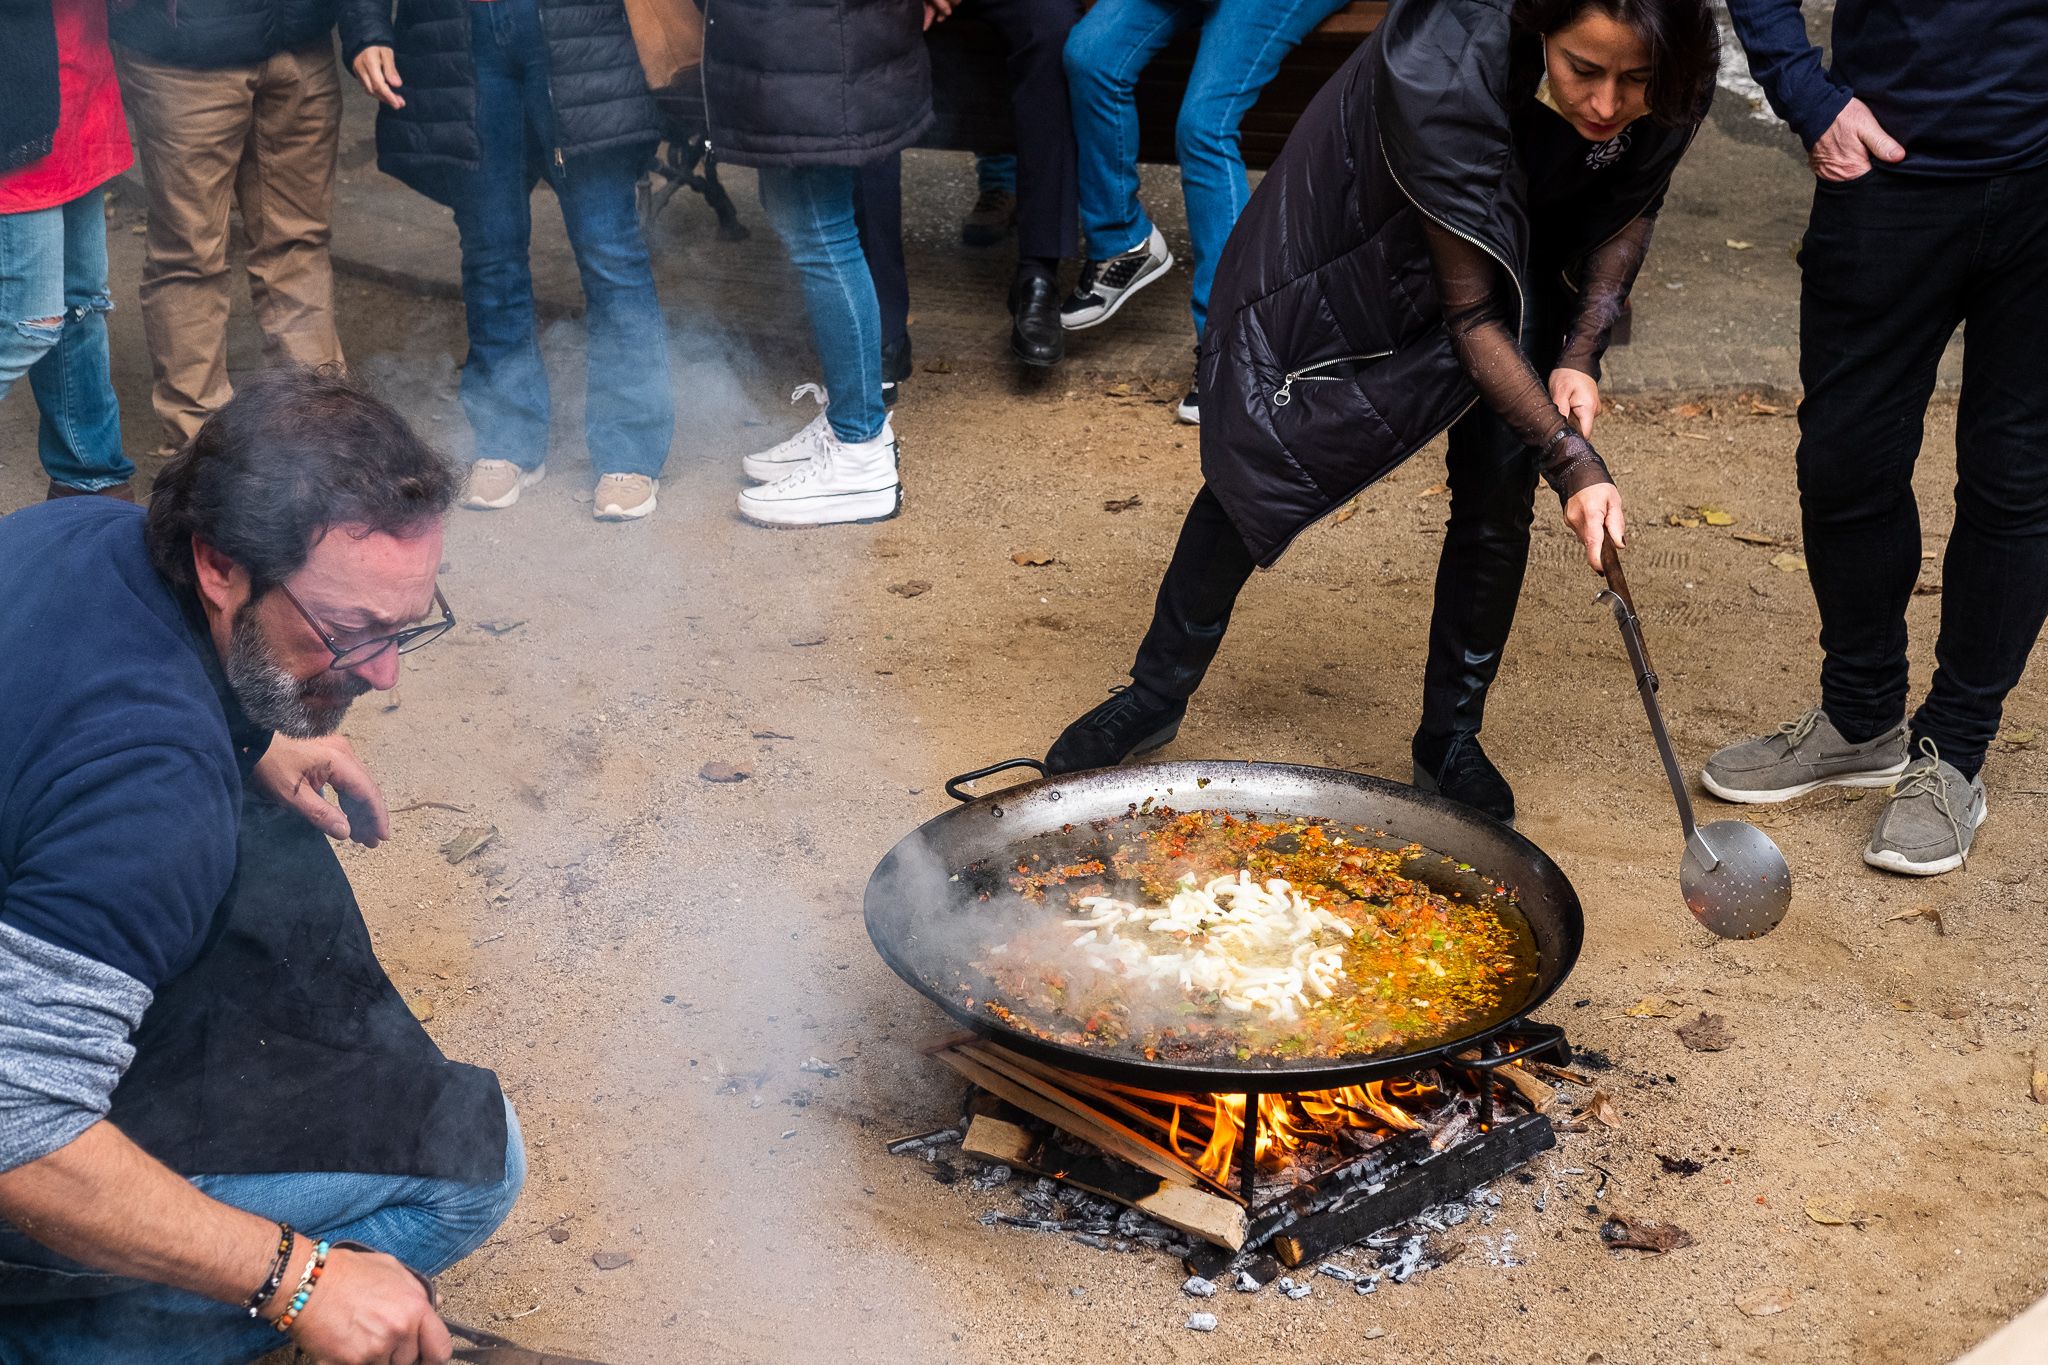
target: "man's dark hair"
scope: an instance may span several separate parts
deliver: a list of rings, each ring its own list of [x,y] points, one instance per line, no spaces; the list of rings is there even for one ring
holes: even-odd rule
[[[257,595],[278,585],[304,564],[314,543],[333,526],[358,526],[393,535],[414,534],[447,512],[459,491],[459,473],[450,461],[418,438],[398,412],[333,371],[288,366],[265,370],[239,382],[232,400],[210,416],[156,479],[146,518],[146,541],[154,567],[169,583],[189,590],[196,585],[191,546],[195,536],[248,570]]]
[[[1703,120],[1714,95],[1719,67],[1720,34],[1708,0],[1515,0],[1512,13],[1516,23],[1541,36],[1548,36],[1574,23],[1584,11],[1595,9],[1635,31],[1650,52],[1652,68],[1646,96],[1652,118],[1667,126],[1683,126]]]

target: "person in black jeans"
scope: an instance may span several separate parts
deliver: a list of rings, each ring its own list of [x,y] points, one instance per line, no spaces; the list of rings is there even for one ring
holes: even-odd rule
[[[2040,362],[2039,320],[2048,313],[2048,6],[2037,0],[2002,0],[1929,8],[1901,0],[1842,0],[1832,73],[1807,38],[1796,0],[1732,0],[1731,10],[1754,72],[1775,107],[1807,144],[1818,181],[1801,257],[1801,434],[1797,463],[1806,556],[1821,620],[1820,704],[1775,733],[1721,750],[1705,766],[1704,785],[1729,801],[1777,802],[1827,784],[1891,787],[1864,861],[1894,872],[1932,876],[1962,866],[1987,806],[1980,769],[2004,707],[2048,616],[2048,387]],[[1909,725],[1906,611],[1921,565],[1921,527],[1911,479],[1942,351],[1966,320],[1968,347],[1958,416],[1956,518],[1943,560],[1942,612],[1931,687]]]
[[[1067,35],[1080,16],[1079,0],[925,0],[926,28],[949,17],[962,6],[997,28],[1004,46],[1015,142],[1017,263],[1008,302],[1013,321],[1009,348],[1014,359],[1036,368],[1051,367],[1064,357],[1057,277],[1060,262],[1079,253],[1076,151],[1062,55]],[[910,374],[910,345],[907,333],[908,287],[902,252],[900,156],[862,168],[857,205],[863,245],[875,280],[883,317],[885,386],[892,402],[896,383]]]

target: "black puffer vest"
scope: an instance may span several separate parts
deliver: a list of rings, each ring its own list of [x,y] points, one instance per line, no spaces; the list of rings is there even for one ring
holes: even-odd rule
[[[703,78],[712,149],[723,160],[751,166],[863,165],[910,146],[933,120],[930,66],[923,37],[921,0],[700,0],[706,18]]]
[[[397,0],[395,22],[392,0],[340,0],[344,59],[350,63],[365,46],[393,46],[406,102],[404,109],[379,108],[377,127],[378,167],[427,196],[448,204],[460,193],[463,174],[477,167],[481,151],[476,128],[476,89],[468,6],[479,0]],[[546,40],[555,127],[546,154],[568,158],[617,147],[642,145],[651,150],[660,137],[655,104],[646,84],[622,0],[538,0]]]
[[[1478,397],[1447,336],[1423,228],[1425,215],[1486,249],[1527,296],[1530,240],[1526,181],[1517,159],[1510,119],[1533,104],[1541,55],[1513,50],[1539,41],[1510,27],[1510,0],[1397,0],[1384,24],[1315,97],[1237,223],[1220,257],[1199,363],[1202,471],[1258,562],[1270,566],[1302,530],[1392,470],[1459,417]],[[1584,201],[1573,225],[1546,224],[1548,241],[1565,243],[1562,260],[1583,258],[1657,200],[1697,126],[1671,128],[1639,119],[1600,199]],[[1306,371],[1337,381],[1288,383]]]

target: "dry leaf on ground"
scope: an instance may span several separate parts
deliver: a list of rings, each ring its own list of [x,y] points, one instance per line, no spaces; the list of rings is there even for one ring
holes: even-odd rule
[[[1438,483],[1426,487],[1417,494],[1418,497],[1437,497],[1449,492],[1449,486],[1445,483]]]
[[[1760,546],[1772,546],[1779,543],[1778,538],[1764,533],[1749,531],[1732,531],[1731,538],[1743,543]]]
[[[458,864],[475,854],[492,841],[498,833],[496,826],[471,826],[463,829],[441,846],[441,852],[450,864]]]
[[[953,372],[953,366],[949,359],[937,358],[925,363],[924,368],[926,373],[937,374],[949,374]]]
[[[1668,526],[1695,529],[1703,524],[1699,517],[1674,512],[1666,515],[1664,523]]]
[[[1627,1007],[1625,1014],[1630,1017],[1647,1018],[1673,1018],[1678,1017],[1680,1006],[1675,1002],[1657,995],[1650,995]]]
[[[1694,1245],[1694,1239],[1687,1231],[1675,1224],[1633,1219],[1617,1212],[1611,1213],[1600,1229],[1601,1240],[1611,1249],[1636,1249],[1659,1254]]]
[[[1703,506],[1698,509],[1701,520],[1708,526],[1719,527],[1733,526],[1735,519],[1733,515],[1717,507]]]
[[[1821,1196],[1811,1196],[1804,1202],[1804,1212],[1811,1222],[1824,1226],[1853,1226],[1860,1229],[1874,1216],[1867,1212],[1852,1208]]]
[[[1807,563],[1804,557],[1790,552],[1783,552],[1773,557],[1770,562],[1773,566],[1786,573],[1806,571]]]
[[[1103,503],[1103,509],[1110,513],[1119,513],[1139,507],[1143,502],[1142,497],[1137,494],[1126,498],[1107,499]]]
[[[1603,1090],[1596,1090],[1583,1111],[1588,1116],[1611,1128],[1621,1128],[1622,1118],[1611,1097]]]
[[[1739,251],[1750,250],[1754,245],[1750,240],[1726,239],[1725,243],[1728,248]]]
[[[1357,514],[1360,504],[1358,499],[1354,498],[1342,507],[1334,514],[1333,523],[1340,524],[1349,520]]]
[[[751,775],[749,771],[726,762],[712,761],[701,766],[699,775],[701,779],[709,782],[725,784],[734,783],[746,780]]]
[[[2048,1105],[2048,1040],[2037,1047],[2032,1060],[2030,1087],[2031,1097],[2035,1103]]]
[[[1016,552],[1011,557],[1013,562],[1019,566],[1038,567],[1050,565],[1055,562],[1055,557],[1049,552],[1039,549],[1029,549]]]
[[[2037,732],[2030,729],[2012,729],[2000,733],[1997,738],[2003,743],[2016,748],[2031,747],[2037,740]]]
[[[1920,905],[1891,915],[1887,918],[1892,922],[1920,919],[1932,921],[1940,933],[1945,935],[1947,930],[1944,918],[1940,910],[1931,905]]]
[[[598,1251],[592,1255],[591,1260],[598,1269],[606,1271],[618,1269],[632,1263],[634,1259],[632,1253],[613,1251]]]
[[[1673,411],[1676,416],[1687,419],[1696,419],[1711,415],[1711,409],[1705,405],[1694,402],[1689,402],[1677,406]]]
[[[890,593],[905,598],[913,598],[928,592],[933,586],[928,580],[910,580],[891,585],[886,589]]]
[[[1694,1019],[1677,1027],[1675,1031],[1680,1040],[1690,1051],[1715,1052],[1727,1049],[1735,1039],[1723,1016],[1702,1011]]]
[[[1734,1305],[1743,1313],[1752,1317],[1769,1317],[1785,1312],[1793,1306],[1793,1290],[1784,1286],[1768,1286],[1751,1292],[1737,1299]]]

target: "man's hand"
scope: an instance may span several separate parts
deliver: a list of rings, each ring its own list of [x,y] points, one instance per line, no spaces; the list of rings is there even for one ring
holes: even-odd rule
[[[1585,487],[1565,504],[1564,519],[1584,546],[1588,562],[1596,574],[1602,572],[1602,550],[1607,539],[1611,538],[1616,546],[1625,548],[1625,522],[1619,489],[1610,482]]]
[[[386,46],[369,46],[359,51],[352,64],[352,69],[360,82],[370,95],[394,110],[405,108],[406,101],[396,90],[403,85],[396,66],[393,48]]]
[[[351,838],[366,848],[374,848],[391,834],[389,814],[382,793],[345,738],[338,736],[300,740],[277,733],[252,774],[259,788],[276,801],[294,810],[332,839]],[[330,804],[322,794],[331,785],[341,805]]]
[[[1578,370],[1562,367],[1551,371],[1548,382],[1549,393],[1559,410],[1582,435],[1590,440],[1595,419],[1600,409],[1599,387],[1592,376]]]
[[[1905,158],[1906,150],[1886,133],[1867,106],[1859,99],[1852,98],[1828,129],[1815,143],[1809,153],[1809,162],[1815,174],[1824,181],[1845,182],[1860,178],[1872,170],[1872,158],[1888,163],[1895,163]]]
[[[950,18],[959,0],[923,0],[924,8],[923,28],[929,30],[934,24]]]
[[[296,1345],[322,1365],[444,1365],[453,1358],[450,1336],[418,1280],[402,1263],[387,1255],[338,1249],[331,1251],[325,1271],[291,1332]],[[293,1282],[305,1256],[295,1251],[293,1263]],[[279,1294],[288,1301],[285,1288]]]

